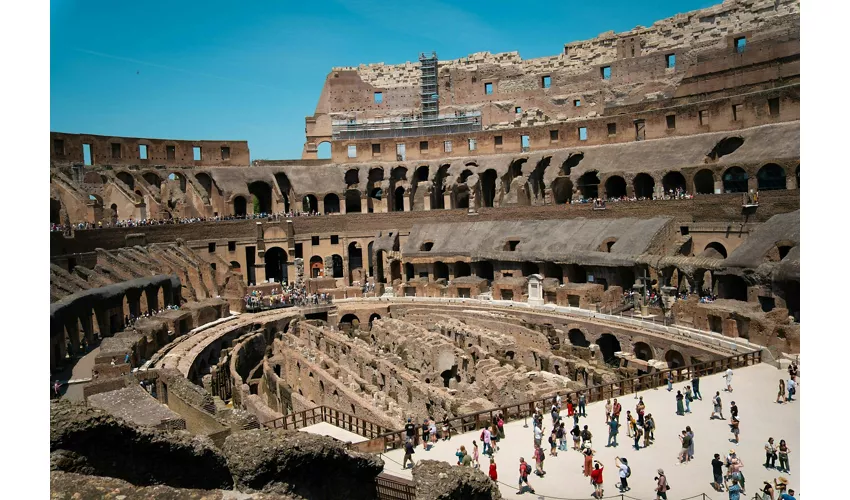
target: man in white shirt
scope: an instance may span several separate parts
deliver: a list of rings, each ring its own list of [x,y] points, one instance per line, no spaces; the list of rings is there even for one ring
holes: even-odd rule
[[[536,446],[541,446],[543,434],[543,429],[539,426],[535,426],[534,429],[534,442]]]
[[[731,386],[732,376],[733,376],[733,372],[731,368],[728,368],[725,373],[725,376],[727,388],[726,390],[731,393],[733,390]]]
[[[793,401],[793,397],[796,392],[796,387],[797,385],[793,377],[788,380],[787,385],[786,383],[788,393],[788,397],[787,401]]]
[[[621,492],[629,491],[630,489],[627,478],[630,474],[629,466],[626,459],[622,459],[619,457],[615,457],[615,464],[618,469],[618,473],[620,480],[620,484],[619,488]]]

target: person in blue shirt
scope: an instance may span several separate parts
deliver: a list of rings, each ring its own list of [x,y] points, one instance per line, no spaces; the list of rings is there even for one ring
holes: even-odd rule
[[[613,441],[613,446],[617,447],[617,439],[619,423],[612,416],[608,422],[607,422],[609,426],[609,430],[608,443],[606,446],[608,447],[612,446],[612,439]]]
[[[728,488],[729,500],[740,500],[742,491],[737,479],[732,479],[732,485]]]
[[[779,500],[796,500],[794,494],[795,494],[794,489],[790,490],[786,493],[782,493],[782,494],[779,498]]]

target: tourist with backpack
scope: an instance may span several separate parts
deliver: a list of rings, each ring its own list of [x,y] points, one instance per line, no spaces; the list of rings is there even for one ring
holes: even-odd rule
[[[405,452],[403,462],[403,468],[406,469],[407,467],[407,462],[410,461],[411,468],[415,465],[411,455],[415,453],[412,439],[405,441]]]
[[[591,483],[594,487],[594,492],[592,495],[594,498],[601,499],[604,493],[603,486],[603,472],[604,468],[599,461],[594,461],[594,469],[591,473]]]
[[[536,466],[535,474],[542,478],[546,473],[543,468],[545,457],[545,453],[541,446],[536,446],[534,450],[534,455]]]
[[[722,403],[719,391],[717,391],[715,396],[713,399],[713,411],[710,418],[711,419],[719,418],[725,420],[722,413]],[[717,414],[720,417],[716,417]]]
[[[491,442],[492,435],[489,429],[486,425],[481,432],[480,438],[483,443],[483,454],[492,456],[493,452]]]
[[[519,461],[520,461],[519,473],[519,489],[516,494],[523,494],[527,488],[531,493],[535,493],[535,490],[530,485],[528,480],[528,476],[532,470],[531,466],[521,457]],[[525,483],[525,486],[522,484]]]
[[[666,493],[670,488],[663,470],[659,468],[657,471],[659,475],[653,479],[657,482],[655,492],[656,490],[656,500],[667,500],[667,495]]]
[[[618,469],[618,473],[620,480],[620,484],[619,488],[621,492],[625,492],[630,490],[630,487],[628,485],[628,478],[632,474],[626,458],[615,457],[615,464]]]

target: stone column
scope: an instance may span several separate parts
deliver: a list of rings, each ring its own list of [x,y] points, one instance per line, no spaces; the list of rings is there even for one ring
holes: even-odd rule
[[[444,209],[448,210],[452,208],[452,204],[451,193],[448,189],[443,195],[444,203]]]
[[[715,180],[714,183],[714,193],[716,194],[723,193],[724,191],[722,178],[722,174],[720,180]]]
[[[109,316],[106,310],[101,308],[95,308],[94,312],[96,317],[97,322],[100,336],[101,338],[105,338],[111,334],[110,327]]]
[[[80,345],[80,341],[79,330],[76,316],[66,321],[65,325],[68,335],[70,342],[70,351],[69,351],[72,356],[76,353]]]
[[[409,212],[412,210],[411,203],[410,188],[406,188],[404,191],[403,206],[405,212]]]
[[[324,200],[317,197],[317,210],[320,214],[324,214],[325,210],[324,209]]]
[[[80,322],[82,325],[85,338],[87,343],[90,345],[93,343],[94,337],[93,324],[92,317],[92,313],[89,309],[80,319]]]
[[[364,197],[361,193],[361,213],[368,213],[368,207],[369,199],[368,195]]]

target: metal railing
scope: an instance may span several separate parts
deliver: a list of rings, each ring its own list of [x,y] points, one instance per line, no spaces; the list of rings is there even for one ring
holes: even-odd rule
[[[376,497],[380,500],[414,500],[416,495],[416,487],[414,482],[410,480],[387,474],[382,472],[375,478],[376,486]]]
[[[666,384],[668,373],[672,373],[674,382],[689,380],[695,375],[704,376],[723,372],[728,368],[736,368],[754,365],[762,362],[762,351],[755,351],[697,364],[671,369],[600,385],[589,387],[583,390],[564,393],[559,392],[550,394],[546,397],[464,415],[448,419],[449,425],[459,433],[467,432],[479,429],[486,422],[492,422],[497,415],[501,414],[506,422],[529,417],[534,413],[536,405],[546,406],[556,394],[568,397],[585,391],[586,402],[590,403],[618,397],[644,390],[660,387]],[[353,444],[352,448],[359,451],[380,452],[401,448],[406,440],[404,429],[386,433],[364,442]],[[414,435],[414,444],[418,443],[419,436]]]

